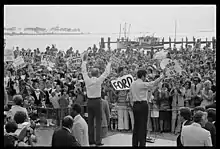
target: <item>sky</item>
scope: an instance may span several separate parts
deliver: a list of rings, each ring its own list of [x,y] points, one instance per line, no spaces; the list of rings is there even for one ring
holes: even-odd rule
[[[4,27],[16,27],[20,28],[31,27],[40,27],[49,28],[54,27],[58,25],[61,27],[76,28],[80,28],[81,32],[104,33],[119,33],[121,23],[124,27],[124,23],[131,24],[130,32],[145,32],[165,34],[174,34],[175,30],[175,19],[176,21],[176,32],[179,34],[192,34],[198,32],[205,31],[212,32],[216,32],[216,5],[144,5],[77,5],[8,5],[4,5]]]

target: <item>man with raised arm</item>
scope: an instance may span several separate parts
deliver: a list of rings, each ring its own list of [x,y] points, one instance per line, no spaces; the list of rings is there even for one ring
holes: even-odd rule
[[[101,120],[102,112],[101,114],[102,109],[101,104],[102,106],[101,95],[101,86],[106,77],[110,74],[111,64],[111,59],[110,61],[107,65],[105,70],[103,74],[100,77],[100,73],[98,68],[92,68],[91,73],[91,79],[88,75],[86,67],[87,61],[87,53],[85,53],[82,58],[82,72],[85,83],[87,96],[88,100],[87,104],[88,112],[88,124],[89,140],[89,144],[92,145],[96,144],[97,146],[104,145],[102,144],[101,133]],[[94,135],[94,121],[95,119],[96,129],[96,138]]]
[[[134,122],[134,126],[132,140],[132,145],[133,147],[140,146],[145,146],[146,144],[146,136],[147,124],[149,108],[148,103],[147,96],[146,92],[153,89],[154,88],[164,79],[164,75],[162,74],[159,78],[154,81],[150,82],[144,82],[146,81],[147,71],[145,70],[138,70],[137,73],[137,80],[132,83],[130,89],[131,96],[133,105]]]

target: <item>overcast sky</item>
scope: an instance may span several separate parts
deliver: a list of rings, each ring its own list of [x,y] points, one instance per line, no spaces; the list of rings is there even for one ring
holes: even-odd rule
[[[109,6],[105,5],[69,5],[71,6],[63,5],[37,5],[18,5],[20,6],[4,5],[4,27],[41,27],[50,28],[58,25],[62,27],[80,28],[82,32],[101,32],[108,33],[110,32],[119,33],[120,23],[123,24],[126,22],[131,25],[131,32],[157,32],[164,33],[162,32],[170,33],[174,33],[175,19],[177,22],[177,32],[182,33],[188,32],[192,33],[200,31],[215,31],[216,25],[216,5],[195,5],[191,6],[187,5],[170,5],[172,6],[164,5],[142,5],[144,6],[136,5],[119,5],[121,6],[113,5]]]

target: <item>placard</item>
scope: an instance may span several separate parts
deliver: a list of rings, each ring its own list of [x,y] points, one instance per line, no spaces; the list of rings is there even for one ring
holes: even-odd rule
[[[154,54],[153,58],[154,56],[154,60],[155,59],[161,60],[166,58],[167,57],[167,53],[169,52],[162,50]]]
[[[179,64],[177,60],[165,59],[161,61],[160,65],[162,69],[167,68],[166,74],[167,76],[171,76],[179,74],[181,74],[182,70],[182,69]]]
[[[50,66],[50,67],[55,65],[56,59],[55,57],[51,55],[47,55],[43,54],[41,57],[41,64],[45,66]]]
[[[23,58],[19,56],[20,57],[18,57],[14,60],[13,64],[16,69],[19,69],[25,67],[26,65]]]
[[[10,61],[14,61],[14,53],[13,49],[4,49],[4,61],[6,62]]]
[[[115,80],[113,80],[111,81],[112,85],[113,86],[115,90],[129,90],[131,85],[134,80],[133,76],[130,74],[128,75],[126,75],[119,78]]]
[[[172,60],[167,58],[165,59],[163,59],[160,63],[160,65],[161,69],[165,69],[168,64],[171,63],[173,62],[171,62]],[[170,64],[170,65],[171,65],[172,64]],[[174,65],[175,65],[175,64],[174,63]]]
[[[81,65],[82,61],[81,57],[77,57],[79,58],[69,58],[67,61],[68,65]]]

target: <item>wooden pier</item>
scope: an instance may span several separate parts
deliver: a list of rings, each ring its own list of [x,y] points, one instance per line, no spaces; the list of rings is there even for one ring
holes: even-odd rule
[[[183,47],[185,43],[185,45],[186,47],[191,44],[193,44],[194,47],[197,43],[204,44],[207,46],[208,44],[212,44],[212,46],[213,50],[216,46],[216,41],[215,37],[212,37],[212,41],[208,41],[207,37],[205,41],[201,41],[201,37],[200,39],[197,39],[193,37],[193,41],[188,41],[188,40],[187,36],[184,42],[184,40],[183,37],[181,41],[171,40],[170,36],[169,39],[169,41],[164,41],[164,37],[161,42],[157,43],[160,45],[162,44],[163,45],[169,44],[169,47],[171,47],[171,44],[176,44],[174,45],[181,44]],[[122,41],[127,41],[127,42],[130,40],[126,39],[117,39],[117,41],[111,41],[110,37],[108,37],[108,41],[106,42],[105,43],[104,38],[101,38],[101,40],[100,44],[101,48],[105,48],[105,44],[107,44],[107,47],[110,48],[110,44],[113,43],[117,43],[121,41],[124,42]]]

